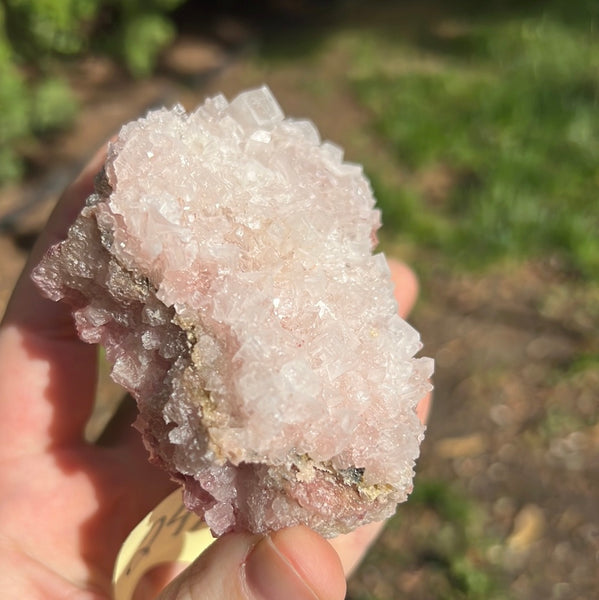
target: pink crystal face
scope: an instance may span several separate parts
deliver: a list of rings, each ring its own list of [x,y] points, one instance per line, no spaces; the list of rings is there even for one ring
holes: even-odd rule
[[[63,242],[52,248],[34,273],[34,279],[50,299],[70,301],[81,339],[105,346],[114,379],[132,393],[140,407],[137,423],[152,459],[183,485],[186,505],[202,516],[216,535],[241,530],[264,532],[302,523],[329,537],[390,515],[411,490],[414,464],[424,430],[415,413],[415,405],[430,387],[431,360],[413,357],[420,348],[418,333],[398,316],[386,258],[372,252],[379,220],[371,189],[359,166],[343,162],[340,148],[323,142],[309,121],[287,119],[266,87],[241,94],[231,102],[217,95],[189,115],[180,107],[159,110],[124,126],[112,145],[97,188]]]

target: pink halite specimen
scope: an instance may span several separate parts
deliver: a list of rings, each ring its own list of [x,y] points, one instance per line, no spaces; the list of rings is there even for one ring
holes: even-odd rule
[[[383,254],[371,254],[380,220],[369,185],[359,166],[342,162],[342,150],[330,143],[322,143],[312,122],[286,119],[267,87],[241,94],[230,103],[220,94],[189,115],[180,107],[157,110],[123,128],[110,150],[96,190],[69,232],[68,239],[51,249],[33,276],[48,297],[70,301],[81,339],[105,345],[114,379],[130,391],[140,406],[137,423],[152,459],[183,485],[186,505],[201,515],[216,535],[235,530],[264,532],[303,522],[328,537],[390,515],[411,490],[414,464],[424,432],[414,408],[430,386],[431,360],[412,358],[421,346],[417,332],[398,316],[388,269]]]

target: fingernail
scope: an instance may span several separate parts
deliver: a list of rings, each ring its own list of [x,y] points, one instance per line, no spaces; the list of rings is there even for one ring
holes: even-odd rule
[[[253,598],[257,600],[318,600],[318,596],[303,579],[291,562],[276,544],[276,539],[268,535],[261,540],[251,551],[245,562],[245,582]]]

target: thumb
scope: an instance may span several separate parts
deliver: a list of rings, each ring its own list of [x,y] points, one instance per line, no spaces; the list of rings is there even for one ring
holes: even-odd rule
[[[320,536],[304,526],[296,526],[261,537],[245,534],[228,534],[216,541],[191,565],[163,590],[156,600],[344,600],[346,587],[345,580],[340,560],[332,546]]]

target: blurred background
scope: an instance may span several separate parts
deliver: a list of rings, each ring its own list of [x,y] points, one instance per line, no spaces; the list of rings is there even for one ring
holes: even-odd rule
[[[348,585],[349,600],[596,599],[599,588],[599,53],[599,3],[594,0],[415,0],[411,1],[241,0],[3,0],[0,6],[0,302],[3,307],[26,256],[60,191],[118,126],[153,107],[181,102],[189,110],[219,90],[231,97],[245,88],[268,83],[288,115],[313,118],[324,137],[345,146],[347,160],[364,163],[384,215],[381,249],[410,263],[420,276],[422,296],[411,320],[422,333],[425,354],[436,359],[434,408],[418,465],[415,490]],[[101,428],[118,393],[103,380],[90,437]]]

